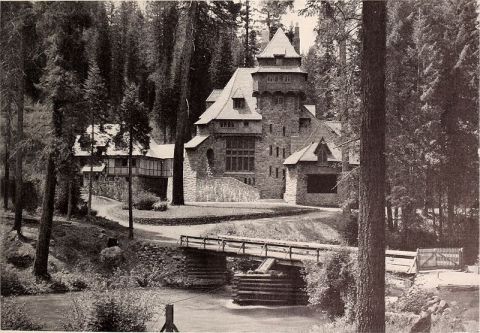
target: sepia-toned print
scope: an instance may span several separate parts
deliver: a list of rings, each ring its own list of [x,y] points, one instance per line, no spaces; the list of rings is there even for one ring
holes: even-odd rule
[[[479,230],[479,3],[474,0],[285,0],[95,1],[0,1],[1,211],[0,235],[1,331],[174,332],[248,332],[375,333],[478,332],[480,271]]]

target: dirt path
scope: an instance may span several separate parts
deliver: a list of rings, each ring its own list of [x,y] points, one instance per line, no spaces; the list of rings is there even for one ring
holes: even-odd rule
[[[336,228],[326,223],[321,220],[331,220],[339,211],[339,209],[329,208],[322,208],[301,215],[276,217],[253,219],[245,219],[237,221],[228,221],[228,223],[233,223],[237,226],[256,224],[273,228],[277,224],[286,224],[294,228],[298,225],[303,225],[302,223],[306,222],[310,223],[315,222],[316,228],[321,230],[322,238],[328,240],[338,240],[340,237]],[[155,235],[155,238],[161,238],[163,242],[176,243],[182,234],[191,235],[199,235],[207,233],[210,230],[218,227],[219,223],[202,224],[186,226],[187,225],[176,226],[154,225],[149,225],[134,223],[135,230],[141,230]],[[119,217],[119,215],[114,213],[117,210],[121,209],[121,203],[108,198],[95,196],[92,201],[92,208],[98,212],[97,215],[116,222],[124,226],[128,226],[128,220]],[[272,203],[264,203],[267,208]]]

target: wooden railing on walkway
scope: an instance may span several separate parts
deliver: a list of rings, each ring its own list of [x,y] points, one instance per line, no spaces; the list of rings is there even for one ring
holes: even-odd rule
[[[181,235],[180,240],[180,247],[192,248],[209,251],[222,252],[229,256],[245,256],[265,258],[274,258],[292,265],[301,266],[303,261],[309,261],[324,262],[325,257],[329,251],[342,251],[355,252],[359,250],[355,247],[349,247],[337,245],[324,244],[305,242],[298,242],[269,239],[253,238],[224,235],[219,235],[216,237],[208,237]],[[417,252],[409,251],[386,250],[386,271],[390,272],[410,274],[415,274],[417,270],[416,260]]]

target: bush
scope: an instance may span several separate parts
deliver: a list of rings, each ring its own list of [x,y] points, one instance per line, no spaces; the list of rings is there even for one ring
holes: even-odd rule
[[[18,295],[22,295],[27,294],[27,288],[22,284],[14,270],[7,267],[10,265],[2,267],[1,273],[1,295],[3,296]],[[3,320],[2,322],[2,328],[3,326]]]
[[[116,291],[97,292],[92,295],[84,294],[73,299],[73,305],[67,315],[64,326],[64,330],[85,331],[108,331],[113,332],[128,331],[146,331],[146,322],[152,318],[156,308],[154,303],[155,297],[150,291],[146,293],[135,291],[116,290]]]
[[[356,260],[355,255],[344,251],[330,253],[326,256],[324,264],[320,267],[317,263],[305,262],[305,272],[306,290],[308,294],[310,304],[316,306],[325,311],[330,319],[343,316],[349,321],[353,320],[355,315],[354,311],[356,300],[355,298],[356,288],[355,282],[357,273],[356,270]]]
[[[20,270],[9,264],[5,264],[7,265],[2,265],[1,276],[1,292],[2,296],[18,295],[35,294],[48,292],[49,288],[48,284],[41,282],[37,282],[31,271],[29,269],[25,270]]]
[[[2,298],[1,315],[1,330],[19,330],[26,331],[41,330],[42,326],[32,320],[28,315],[25,310],[25,304],[21,303],[17,303],[12,299],[7,300]]]
[[[156,203],[159,199],[158,197],[153,194],[149,192],[144,191],[140,191],[134,196],[133,201],[133,207],[139,210],[152,210],[154,203]]]
[[[67,214],[68,206],[68,183],[67,179],[62,179],[59,184],[55,197],[55,208],[59,213],[63,214]],[[78,181],[74,180],[72,183],[72,214],[83,215],[79,213],[84,203],[83,199],[81,198],[80,185]]]
[[[420,314],[422,308],[426,303],[429,298],[430,298],[434,293],[413,287],[406,291],[400,296],[395,304],[395,311],[400,312],[411,312],[416,314]]]
[[[354,213],[352,212],[349,217],[343,215],[342,213],[342,217],[344,220],[342,224],[343,226],[341,229],[341,233],[348,246],[357,246],[358,244],[358,213]]]
[[[153,204],[153,210],[158,211],[166,211],[168,207],[168,203],[163,201],[158,201]]]

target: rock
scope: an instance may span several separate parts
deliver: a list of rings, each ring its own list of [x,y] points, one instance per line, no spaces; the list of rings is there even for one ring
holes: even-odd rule
[[[30,267],[33,263],[35,256],[35,249],[32,244],[24,242],[18,239],[15,231],[13,238],[10,234],[7,239],[11,240],[5,245],[5,256],[8,262],[12,264],[17,267],[24,268]]]
[[[433,296],[432,299],[433,300],[436,302],[434,303],[439,302],[441,301],[441,298],[438,296]]]
[[[119,266],[124,260],[123,252],[121,248],[117,246],[112,246],[114,247],[108,247],[102,250],[100,254],[100,260],[108,266],[115,267],[115,266]]]
[[[445,300],[441,300],[439,303],[438,307],[438,311],[442,311],[448,307],[448,305],[446,301]]]
[[[426,304],[427,308],[434,304],[439,303],[437,302],[441,302],[440,301],[439,297],[437,300],[437,298],[433,298],[429,300],[429,302],[428,300]]]
[[[451,313],[452,312],[451,308],[448,308],[448,307],[444,309],[442,313],[443,315],[447,315]]]
[[[117,246],[118,248],[118,241],[117,239],[113,237],[109,237],[107,243],[107,248],[110,247],[115,247]]]
[[[410,330],[410,333],[428,333],[430,332],[432,319],[431,318],[431,314],[427,312],[423,312],[421,316],[416,320],[414,324]]]
[[[438,306],[439,305],[435,304],[433,305],[427,309],[427,312],[431,313],[435,313],[438,307]]]

